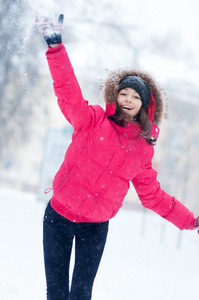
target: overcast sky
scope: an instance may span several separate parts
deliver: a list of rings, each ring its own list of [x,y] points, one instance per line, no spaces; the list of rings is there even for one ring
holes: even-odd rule
[[[199,42],[199,24],[198,20],[199,10],[199,0],[168,0],[164,1],[158,0],[122,0],[117,1],[117,0],[112,1],[108,0],[101,0],[101,6],[103,2],[104,3],[111,3],[116,9],[117,14],[116,17],[120,22],[125,23],[135,22],[136,21],[139,26],[144,26],[147,31],[151,31],[159,33],[163,33],[171,29],[178,31],[183,34],[186,39],[191,43],[196,42],[196,38]],[[58,1],[50,0],[35,0],[34,3],[31,3],[35,10],[36,10],[41,14],[46,14],[46,15],[54,10],[61,11],[67,15],[67,11]],[[85,5],[90,2],[85,0]],[[84,2],[82,0],[78,2]],[[66,2],[68,7],[69,4]]]
[[[199,76],[197,70],[199,67],[199,61],[198,57],[199,49],[199,23],[198,19],[199,11],[199,0],[168,0],[164,1],[156,0],[116,0],[112,1],[108,0],[101,0],[100,2],[96,2],[96,6],[89,10],[86,6],[89,4],[89,0],[75,0],[75,5],[85,5],[85,12],[92,18],[96,20],[109,20],[114,19],[120,24],[137,26],[142,34],[136,38],[146,39],[155,36],[159,38],[167,38],[170,33],[179,38],[179,53],[183,51],[189,53],[188,57],[193,60],[192,70],[190,70],[190,61],[187,71],[186,59],[180,62],[176,61],[176,57],[170,57],[170,62],[166,57],[164,62],[160,61],[156,64],[157,68],[155,70],[155,64],[152,58],[148,59],[143,57],[142,62],[145,58],[146,65],[145,67],[150,69],[154,72],[164,77],[171,75],[171,68],[173,68],[174,71],[172,75],[179,77],[183,72],[187,74],[188,78],[193,77],[197,83],[199,79]],[[77,9],[71,9],[70,2],[61,1],[47,0],[35,0],[34,3],[30,2],[34,10],[38,12],[41,16],[47,16],[53,12],[58,15],[60,13],[64,13],[65,17],[65,25],[71,21],[79,23],[80,32],[82,30],[83,26],[78,18],[78,13]],[[83,63],[83,56],[92,58],[92,52],[90,56],[89,52],[92,47],[92,38],[85,43],[85,45],[91,43],[88,52],[81,48],[81,53],[77,55],[77,59],[81,57],[81,63]],[[104,52],[111,50],[111,45],[108,50],[104,45]],[[107,4],[113,8],[104,9]],[[189,71],[194,72],[194,76],[189,74]],[[109,68],[108,64],[105,60],[105,66]],[[155,61],[157,62],[159,58],[155,57]],[[178,41],[176,41],[176,48],[178,45]],[[176,62],[179,65],[173,66]],[[80,35],[84,34],[83,30]],[[96,50],[94,47],[93,54]],[[171,63],[172,67],[169,66]],[[166,69],[168,67],[168,72]]]

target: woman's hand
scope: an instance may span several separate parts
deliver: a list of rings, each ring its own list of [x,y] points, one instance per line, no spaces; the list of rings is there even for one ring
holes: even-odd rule
[[[38,27],[39,31],[46,41],[48,45],[48,46],[55,47],[59,45],[62,41],[62,35],[63,25],[64,15],[62,14],[60,14],[57,22],[54,21],[54,20],[46,18],[38,18],[37,16],[35,21]]]

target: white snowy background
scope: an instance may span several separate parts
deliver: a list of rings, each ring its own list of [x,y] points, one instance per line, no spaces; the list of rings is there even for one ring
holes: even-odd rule
[[[198,257],[199,239],[196,232],[181,232],[173,226],[154,214],[122,209],[116,217],[111,221],[107,244],[94,286],[93,295],[93,300],[122,300],[143,299],[154,300],[177,300],[198,299],[199,291]],[[1,238],[0,257],[0,300],[20,300],[24,299],[35,300],[45,300],[45,284],[42,251],[42,223],[44,208],[44,203],[36,201],[36,197],[32,194],[0,189],[1,204],[0,217],[1,222],[0,233]]]
[[[111,220],[108,240],[98,274],[94,285],[93,300],[129,300],[133,299],[148,300],[197,300],[199,296],[199,237],[196,232],[181,232],[172,225],[152,213],[140,210],[128,210],[123,208],[115,218]],[[142,49],[142,60],[138,54],[137,63],[149,70],[159,78],[160,82],[188,80],[197,87],[199,79],[199,64],[198,60],[199,46],[199,24],[198,20],[199,6],[198,0],[170,0],[164,1],[150,0],[96,1],[96,10],[87,8],[89,1],[76,0],[73,4],[85,7],[85,12],[91,20],[98,20],[100,24],[106,21],[116,20],[120,26],[133,28],[134,51]],[[27,193],[5,188],[1,184],[0,193],[0,238],[0,300],[14,300],[33,299],[41,300],[45,299],[45,281],[42,251],[42,220],[45,207],[45,203],[39,202],[35,193]],[[82,22],[74,6],[68,1],[66,6],[60,1],[28,1],[32,8],[29,14],[29,24],[27,24],[27,35],[33,28],[35,13],[45,16],[65,13],[65,28],[70,24],[75,30],[77,43],[68,47],[75,65],[82,68],[86,65],[92,66],[96,65],[94,52],[106,68],[117,66],[119,60],[124,66],[127,62],[126,58],[131,58],[131,52],[124,50],[123,58],[117,50],[117,45],[122,49],[123,41],[119,39],[114,41],[110,40],[109,48],[108,41],[98,36],[97,25],[91,26]],[[164,38],[173,34],[181,42],[173,55],[163,57],[160,53],[145,51],[145,44],[149,47],[151,38],[155,36]],[[99,44],[95,44],[97,35]],[[63,34],[67,38],[67,31]],[[44,53],[41,59],[45,60]],[[113,10],[106,8],[112,6]]]

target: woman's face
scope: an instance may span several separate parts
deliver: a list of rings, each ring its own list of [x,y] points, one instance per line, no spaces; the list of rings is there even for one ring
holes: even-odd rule
[[[117,100],[117,104],[121,110],[128,114],[129,116],[134,117],[138,114],[142,105],[141,97],[140,96],[134,89],[130,88],[123,88],[118,94]]]

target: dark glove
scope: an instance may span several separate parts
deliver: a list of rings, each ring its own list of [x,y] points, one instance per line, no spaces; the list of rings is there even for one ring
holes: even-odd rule
[[[39,20],[37,16],[35,21],[38,27],[39,31],[46,41],[49,46],[53,44],[60,44],[62,41],[62,35],[63,25],[64,15],[62,14],[60,14],[57,22],[55,22],[51,19],[45,18],[40,18]]]
[[[199,233],[199,217],[197,217],[193,223],[192,222],[188,228],[190,230],[198,230],[198,235]]]

